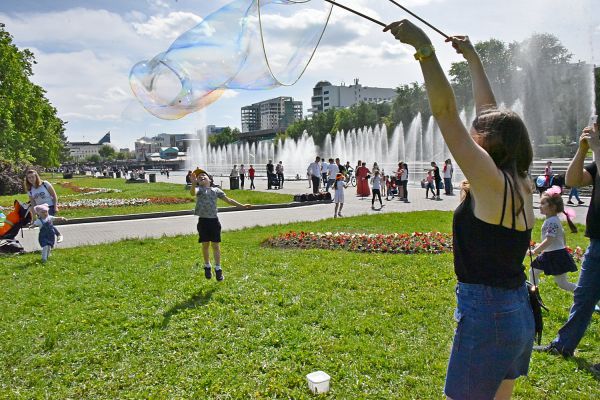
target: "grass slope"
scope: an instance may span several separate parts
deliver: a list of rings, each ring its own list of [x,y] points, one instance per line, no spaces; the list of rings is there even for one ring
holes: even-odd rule
[[[376,232],[451,231],[451,212],[418,212],[348,218],[242,230],[223,233],[223,263],[226,279],[221,283],[206,281],[196,263],[199,258],[199,247],[194,236],[145,240],[129,240],[115,244],[56,250],[47,265],[39,264],[39,253],[0,259],[0,394],[0,398],[194,398],[233,399],[311,398],[303,376],[315,370],[324,370],[332,376],[332,391],[322,398],[355,399],[417,399],[440,398],[453,334],[454,278],[451,255],[376,255],[323,250],[287,251],[264,248],[259,244],[270,235],[291,230]],[[600,362],[598,315],[593,320],[575,358],[568,360],[543,354],[534,354],[529,378],[518,380],[515,399],[587,399],[600,397],[600,384],[586,368],[588,362]],[[550,339],[567,317],[572,298],[544,277],[541,292],[552,311],[546,318],[545,343]],[[581,233],[567,237],[571,246],[586,244]]]

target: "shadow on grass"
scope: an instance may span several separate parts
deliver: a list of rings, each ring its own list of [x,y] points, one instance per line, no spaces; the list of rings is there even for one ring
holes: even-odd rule
[[[600,364],[593,365],[588,361],[583,358],[577,357],[572,357],[569,359],[576,363],[579,369],[585,372],[590,374],[596,381],[600,381],[600,368],[596,367],[596,365],[600,366]]]
[[[204,306],[208,304],[216,288],[212,288],[207,290],[201,290],[193,295],[188,299],[175,305],[163,314],[163,320],[160,326],[163,330],[167,327],[170,321],[171,317],[185,310]]]

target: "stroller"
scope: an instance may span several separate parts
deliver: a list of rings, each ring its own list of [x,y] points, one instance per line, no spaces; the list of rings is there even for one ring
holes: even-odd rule
[[[32,222],[32,216],[29,203],[23,204],[16,200],[14,200],[14,210],[7,215],[3,226],[0,226],[0,254],[5,254],[24,253],[24,248],[15,238],[21,229]]]
[[[538,176],[535,180],[535,185],[538,192],[540,196],[544,192],[548,189],[553,186],[558,186],[562,189],[565,184],[565,179],[564,175],[554,174],[556,175],[550,176],[548,181],[546,175],[542,175]]]
[[[390,181],[388,184],[386,197],[386,201],[394,200],[393,199],[393,198],[398,196],[399,195],[399,191],[395,181]]]

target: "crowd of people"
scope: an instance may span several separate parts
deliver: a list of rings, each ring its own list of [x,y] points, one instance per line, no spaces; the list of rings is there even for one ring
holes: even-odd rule
[[[370,169],[365,161],[359,160],[353,169],[349,161],[342,165],[339,158],[326,160],[318,155],[315,160],[307,167],[307,176],[309,183],[309,188],[313,188],[313,193],[318,193],[321,189],[327,192],[333,187],[338,190],[335,181],[342,178],[347,184],[354,174],[356,181],[356,195],[360,197],[367,197],[372,196],[371,201],[373,210],[377,199],[380,204],[383,208],[382,196],[389,200],[395,197],[404,202],[409,202],[408,195],[409,165],[403,161],[398,162],[397,169],[386,175],[384,169],[375,161]],[[454,170],[451,159],[446,159],[441,173],[435,161],[431,161],[431,168],[426,169],[427,176],[422,180],[422,187],[426,190],[425,198],[431,189],[432,199],[441,200],[440,189],[444,189],[446,195],[453,195],[453,178]]]

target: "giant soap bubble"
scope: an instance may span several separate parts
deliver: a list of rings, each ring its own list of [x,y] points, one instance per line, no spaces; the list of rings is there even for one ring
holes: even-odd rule
[[[332,6],[320,0],[235,0],[206,17],[203,21],[177,38],[165,52],[159,54],[152,59],[137,63],[130,72],[130,85],[136,97],[149,112],[162,119],[178,119],[190,113],[197,111],[219,99],[226,89],[260,90],[295,84],[307,67],[320,41],[329,20]]]

